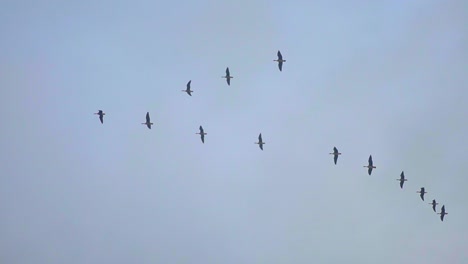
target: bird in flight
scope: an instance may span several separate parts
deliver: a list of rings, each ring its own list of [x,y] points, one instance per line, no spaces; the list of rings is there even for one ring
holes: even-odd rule
[[[230,75],[229,67],[227,67],[226,70],[226,76],[222,76],[222,78],[226,78],[227,84],[230,85],[230,79],[233,78],[234,78],[234,77]]]
[[[368,174],[371,175],[373,169],[377,167],[373,166],[373,164],[372,155],[369,156],[368,165],[363,167],[367,167],[368,169]]]
[[[189,96],[193,96],[190,94],[195,91],[190,90],[191,80],[187,83],[187,87],[186,90],[182,90],[182,92],[186,92]]]
[[[441,213],[437,213],[441,215],[440,216],[441,221],[443,221],[445,215],[449,213],[446,213],[445,210],[445,205],[443,205],[441,209]]]
[[[150,127],[154,124],[150,121],[150,117],[149,112],[147,112],[146,117],[146,121],[145,123],[141,123],[145,125],[149,128],[150,129],[152,128]]]
[[[287,62],[286,61],[285,59],[284,61],[281,53],[278,49],[277,55],[278,59],[273,61],[279,62],[278,63],[278,67],[281,72],[282,70],[283,62]]]
[[[432,202],[433,203],[428,203],[431,204],[434,212],[436,212],[436,205],[438,205],[438,204],[434,198]]]
[[[334,155],[334,162],[335,166],[337,164],[338,156],[341,155],[341,154],[335,146],[333,149],[334,152],[332,153],[328,153]]]
[[[400,177],[401,178],[396,180],[400,181],[400,187],[403,188],[404,182],[408,180],[406,178],[405,180],[404,172],[403,170],[400,176]]]
[[[204,136],[208,134],[206,133],[205,133],[203,128],[200,124],[199,131],[201,131],[195,134],[199,134],[201,138],[202,143],[204,143]]]
[[[258,137],[258,142],[255,142],[256,145],[257,143],[262,151],[263,151],[263,144],[264,146],[265,142],[263,142],[262,138],[262,134],[260,133]]]
[[[424,194],[428,192],[425,192],[425,188],[423,187],[421,187],[420,191],[417,191],[417,193],[420,193],[420,196],[423,201],[424,201]]]
[[[102,110],[98,110],[98,112],[93,114],[98,115],[99,115],[100,122],[103,124],[103,117],[105,114]]]

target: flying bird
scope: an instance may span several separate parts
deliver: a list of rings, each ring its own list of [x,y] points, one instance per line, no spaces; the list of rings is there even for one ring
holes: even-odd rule
[[[406,178],[405,180],[404,172],[403,170],[400,176],[400,177],[401,178],[396,180],[400,181],[400,187],[403,188],[404,182],[408,180]]]
[[[440,216],[441,221],[443,221],[445,215],[449,213],[446,213],[445,210],[445,205],[443,205],[441,209],[441,213],[437,213],[441,215]]]
[[[222,78],[226,78],[227,84],[230,85],[230,79],[233,78],[234,78],[234,77],[230,75],[229,67],[227,67],[226,70],[226,76],[222,76]]]
[[[150,121],[150,117],[149,112],[147,112],[146,117],[146,121],[145,123],[141,123],[145,125],[149,128],[150,129],[152,128],[150,127],[154,124]]]
[[[432,202],[433,203],[428,203],[431,204],[434,212],[436,212],[436,205],[438,205],[438,204],[434,198]]]
[[[187,87],[186,90],[182,90],[182,92],[186,92],[189,96],[193,96],[190,94],[195,91],[190,90],[191,80],[187,83]]]
[[[286,61],[285,59],[284,61],[281,53],[278,49],[277,55],[278,59],[276,60],[272,60],[278,62],[278,67],[281,72],[282,70],[282,68],[283,62],[287,62]]]
[[[424,201],[424,194],[428,192],[425,192],[425,188],[423,187],[422,186],[420,191],[417,191],[417,193],[420,193],[420,196],[423,201]]]
[[[332,153],[328,153],[334,155],[334,162],[335,166],[337,164],[338,156],[342,154],[340,153],[339,152],[335,146],[333,149],[334,152]]]
[[[368,164],[367,166],[363,166],[363,167],[367,167],[368,169],[368,174],[371,175],[373,169],[377,167],[373,166],[373,162],[371,154],[369,157]]]
[[[100,122],[103,124],[103,117],[105,114],[102,110],[98,110],[98,112],[93,114],[98,115],[99,115]]]
[[[199,134],[201,136],[201,140],[203,144],[204,142],[204,136],[208,134],[206,133],[205,133],[203,128],[200,124],[199,131],[200,129],[200,132],[195,134]]]
[[[260,133],[258,137],[258,142],[255,142],[256,145],[257,143],[262,151],[263,151],[263,144],[265,144],[265,142],[263,142],[262,138],[262,134]]]

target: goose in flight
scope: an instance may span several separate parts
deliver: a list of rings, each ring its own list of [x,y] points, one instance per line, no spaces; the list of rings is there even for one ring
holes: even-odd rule
[[[443,205],[441,209],[441,213],[437,213],[441,215],[440,216],[441,221],[443,221],[445,215],[449,213],[446,213],[445,210],[445,205]]]
[[[278,49],[277,55],[278,59],[273,61],[279,62],[278,63],[278,67],[281,72],[282,70],[282,68],[283,62],[287,62],[286,61],[285,59],[284,61],[281,53]]]
[[[234,77],[230,75],[229,67],[227,67],[226,70],[226,76],[222,76],[222,78],[226,78],[227,84],[230,85],[230,79],[233,78],[234,78]]]
[[[255,142],[256,145],[257,143],[262,151],[263,151],[263,144],[265,144],[265,142],[263,142],[262,138],[262,134],[260,133],[258,137],[258,142]]]
[[[434,212],[436,212],[436,205],[438,205],[438,204],[434,198],[432,202],[433,203],[428,203],[431,204]]]
[[[190,94],[195,91],[191,90],[190,91],[191,79],[187,84],[187,86],[186,90],[182,90],[182,92],[186,92],[189,96],[193,96]]]
[[[332,153],[328,153],[334,155],[334,162],[335,166],[337,164],[338,156],[341,155],[341,154],[335,146],[333,149],[334,152]]]
[[[150,117],[149,112],[147,112],[146,117],[146,122],[141,124],[145,125],[150,129],[152,128],[150,127],[154,124],[150,121]]]
[[[98,115],[99,115],[100,122],[103,124],[103,117],[105,114],[102,110],[98,110],[98,112],[93,114]]]
[[[200,124],[199,131],[200,129],[200,132],[195,134],[199,134],[201,138],[202,143],[204,143],[204,136],[208,134],[206,133],[205,133],[203,128]]]
[[[424,194],[428,192],[425,192],[425,188],[423,187],[422,186],[420,191],[417,191],[417,193],[420,193],[420,196],[423,201],[424,201]]]
[[[367,166],[363,166],[363,167],[367,167],[368,169],[368,174],[371,175],[373,169],[377,167],[373,166],[373,162],[371,154],[369,157],[368,164]]]
[[[400,181],[400,187],[403,188],[404,182],[408,180],[406,178],[405,180],[404,172],[403,170],[400,176],[400,177],[401,178],[396,180]]]

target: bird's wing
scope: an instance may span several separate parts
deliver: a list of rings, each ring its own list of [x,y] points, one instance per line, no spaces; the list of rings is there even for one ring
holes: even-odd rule
[[[150,117],[149,112],[147,112],[146,117],[147,124],[148,123],[150,123]]]
[[[337,164],[338,155],[334,155],[334,164]]]
[[[277,55],[278,56],[278,60],[282,60],[283,59],[282,56],[281,52],[278,50]]]
[[[204,142],[204,134],[201,134],[201,140],[203,144]]]
[[[371,175],[372,169],[372,167],[369,167],[368,170],[368,174]]]
[[[230,72],[228,66],[226,69],[226,76],[230,76]]]
[[[226,78],[227,84],[230,85],[230,78]]]
[[[440,219],[441,217],[441,221],[443,221],[444,217],[444,214],[441,214]]]
[[[400,187],[403,188],[404,181],[400,181]]]
[[[338,153],[338,151],[336,147],[333,148],[334,152],[334,153]]]
[[[191,79],[187,84],[187,90],[191,89],[190,88],[191,82]]]
[[[373,166],[373,162],[371,154],[368,161],[369,165],[369,166]]]
[[[204,133],[203,127],[201,125],[199,128],[201,134]]]
[[[441,209],[441,212],[445,214],[445,205],[443,205]]]
[[[259,144],[260,149],[263,150],[263,144]]]
[[[404,173],[403,170],[400,176],[403,181],[404,178]]]
[[[191,91],[187,91],[187,93],[191,96],[192,96],[191,93]]]
[[[103,123],[103,115],[101,114],[100,113],[99,118],[101,123]]]
[[[282,67],[283,63],[281,60],[279,63],[278,61],[278,67],[280,71],[282,71]]]

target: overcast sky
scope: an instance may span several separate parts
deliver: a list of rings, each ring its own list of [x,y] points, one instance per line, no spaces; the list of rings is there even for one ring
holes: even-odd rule
[[[153,263],[214,264],[406,263],[467,263],[468,255],[468,163],[466,159],[468,148],[468,1],[404,1],[188,1],[31,1],[7,0],[0,4],[0,114],[1,118],[0,185],[0,263],[11,264]],[[446,206],[447,215],[442,223],[428,203],[433,199]],[[278,49],[286,61],[281,73],[274,61]],[[370,153],[377,167],[369,177],[365,167]],[[229,87],[222,77],[228,65],[234,78]],[[151,130],[142,125],[148,110],[155,125]],[[330,153],[335,145],[342,153],[336,166]],[[408,180],[402,190],[396,181],[403,169]],[[201,124],[207,133],[204,145],[196,133]],[[255,143],[260,131],[266,143],[262,152]],[[106,113],[103,126],[93,113],[100,109]],[[193,96],[180,92],[191,79]],[[428,191],[424,203],[416,192],[422,186]]]

